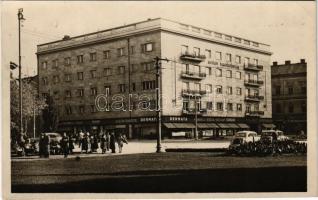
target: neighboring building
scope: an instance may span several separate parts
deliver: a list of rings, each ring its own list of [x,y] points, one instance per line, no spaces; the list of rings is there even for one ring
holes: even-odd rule
[[[60,129],[78,132],[79,129],[101,131],[107,129],[128,133],[129,137],[144,137],[156,134],[156,100],[156,88],[154,60],[156,56],[170,59],[161,63],[162,124],[164,136],[170,136],[173,131],[194,131],[195,101],[199,102],[198,123],[198,129],[211,134],[231,134],[236,130],[250,128],[259,132],[263,124],[270,124],[272,116],[271,89],[270,46],[265,44],[165,19],[157,18],[137,23],[75,37],[66,36],[61,40],[45,44],[38,45],[37,55],[40,86],[40,94],[47,95],[53,95],[59,107]],[[124,111],[110,111],[98,112],[94,102],[98,95],[107,93],[108,96],[125,95]],[[148,106],[141,95],[148,95],[151,111],[139,110]],[[109,99],[107,103],[113,104],[115,99]]]
[[[272,98],[273,104],[273,120],[278,129],[284,130],[287,134],[298,134],[303,130],[306,134],[307,128],[307,89],[306,85],[307,81],[307,64],[304,59],[300,59],[300,63],[292,63],[289,61],[285,61],[285,64],[278,65],[277,62],[273,62],[272,69],[272,88],[273,94]]]

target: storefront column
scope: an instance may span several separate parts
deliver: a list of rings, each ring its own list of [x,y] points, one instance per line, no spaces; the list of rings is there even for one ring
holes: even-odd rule
[[[129,124],[128,127],[128,137],[130,140],[133,136],[133,128],[131,124]]]

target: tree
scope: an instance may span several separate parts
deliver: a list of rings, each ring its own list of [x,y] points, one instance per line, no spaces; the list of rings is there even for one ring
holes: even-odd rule
[[[22,117],[24,122],[23,126],[23,130],[26,131],[27,129],[27,122],[33,119],[34,115],[37,116],[41,115],[42,111],[47,107],[47,102],[46,104],[45,98],[38,96],[37,87],[37,82],[35,81],[35,77],[30,77],[22,79]],[[15,137],[19,132],[20,119],[19,106],[19,82],[15,79],[11,77],[10,86],[10,107],[11,121],[10,121],[12,137]]]
[[[46,100],[48,106],[43,110],[43,128],[45,132],[54,132],[56,131],[58,127],[59,117],[58,111],[58,107],[54,101],[53,97],[52,96],[48,96],[47,95]]]

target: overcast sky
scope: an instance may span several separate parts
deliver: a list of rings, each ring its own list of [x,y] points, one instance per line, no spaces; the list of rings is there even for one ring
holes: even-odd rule
[[[31,2],[2,2],[2,46],[3,66],[8,65],[10,61],[18,62],[18,25],[17,14],[18,8],[23,8],[26,21],[23,22],[22,33],[22,56],[23,74],[31,75],[35,72],[37,63],[36,56],[36,45],[60,39],[65,35],[74,36],[136,22],[152,18],[162,17],[209,29],[239,36],[271,45],[272,60],[281,63],[287,60],[298,63],[301,58],[305,58],[309,65],[314,61],[315,51],[315,2],[269,2],[265,1],[259,2],[243,1],[233,2],[208,2],[204,1],[198,2],[147,2],[143,1],[137,2],[65,2]]]

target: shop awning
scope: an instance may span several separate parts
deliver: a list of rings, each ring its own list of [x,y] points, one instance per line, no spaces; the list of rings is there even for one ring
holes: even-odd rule
[[[115,128],[121,129],[125,129],[126,127],[126,125],[115,125]]]
[[[198,128],[205,129],[210,129],[219,128],[219,126],[217,124],[213,123],[198,123]]]
[[[194,124],[190,123],[164,123],[164,126],[169,129],[190,129],[195,128]]]
[[[243,123],[239,123],[237,124],[240,128],[245,129],[249,129],[250,128],[247,124]]]
[[[274,124],[262,124],[262,127],[265,128],[272,129],[276,127]]]
[[[231,123],[219,123],[217,124],[220,128],[229,129],[236,129],[240,128],[237,124]]]

